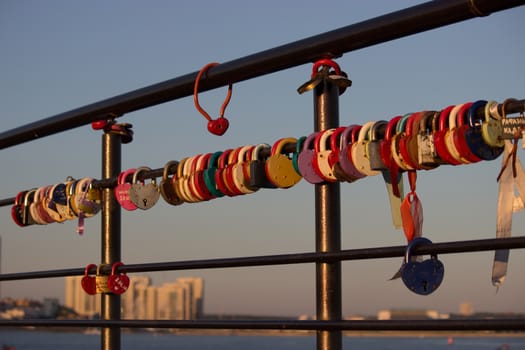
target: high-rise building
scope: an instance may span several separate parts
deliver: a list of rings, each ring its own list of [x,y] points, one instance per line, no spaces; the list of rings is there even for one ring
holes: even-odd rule
[[[201,318],[203,314],[204,294],[204,283],[202,278],[186,277],[177,279],[173,282],[167,283],[160,286],[152,286],[150,277],[144,276],[130,276],[130,284],[128,289],[121,297],[122,319],[129,319],[194,319]],[[92,317],[100,313],[100,296],[89,295],[83,291],[81,284],[82,276],[74,276],[66,277],[65,292],[65,305],[71,308],[81,315],[87,317]]]
[[[82,288],[81,283],[83,276],[69,276],[65,278],[65,306],[75,310],[80,315],[86,317],[93,317],[98,314],[100,314],[100,298],[96,297],[97,296],[87,294]]]

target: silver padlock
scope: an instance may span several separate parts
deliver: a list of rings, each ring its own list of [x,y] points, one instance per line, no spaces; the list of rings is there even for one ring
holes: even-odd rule
[[[129,196],[131,201],[139,208],[143,210],[149,209],[155,205],[160,197],[160,193],[159,189],[156,184],[156,180],[152,178],[150,183],[146,183],[143,181],[138,181],[138,173],[145,171],[150,171],[151,169],[147,167],[139,167],[133,175],[132,184],[129,190]]]

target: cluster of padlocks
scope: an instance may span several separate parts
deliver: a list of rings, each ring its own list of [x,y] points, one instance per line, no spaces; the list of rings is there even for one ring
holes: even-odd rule
[[[419,170],[430,170],[442,165],[460,165],[495,159],[503,153],[506,140],[514,140],[514,153],[517,140],[523,137],[522,133],[524,118],[507,118],[505,103],[501,106],[496,102],[483,100],[450,106],[438,111],[423,111],[394,117],[390,120],[371,121],[361,125],[352,125],[314,132],[307,136],[282,138],[272,144],[250,145],[169,161],[165,165],[160,183],[146,174],[153,169],[146,167],[128,169],[119,174],[113,193],[119,204],[126,210],[151,209],[161,196],[170,205],[201,202],[226,196],[231,197],[253,193],[262,188],[291,188],[303,178],[311,184],[338,182],[352,182],[365,177],[382,173],[389,189],[393,217],[404,211],[400,201],[407,202],[408,219],[417,222],[413,207],[420,204],[415,193],[415,173]],[[98,213],[101,208],[101,189],[94,185],[97,180],[90,178],[70,179],[64,182],[20,192],[16,197],[12,210],[13,221],[21,226],[50,223],[78,219],[78,233],[84,232],[84,219]],[[435,257],[422,264],[409,257],[412,245],[430,243],[421,237],[421,228],[408,229],[404,218],[403,225],[408,244],[407,256],[400,271],[400,276],[409,288],[419,294],[429,294],[439,286],[443,277],[444,266]],[[411,189],[404,201],[402,172],[412,174]]]
[[[115,262],[111,267],[111,273],[108,275],[102,273],[102,267],[106,266],[102,264],[98,265],[93,264],[89,264],[85,267],[84,274],[81,280],[81,287],[88,295],[102,294],[106,294],[110,293],[119,295],[125,293],[129,287],[130,281],[129,277],[124,273],[118,273],[117,269],[125,264],[121,262]],[[96,275],[90,275],[89,271],[96,268]]]
[[[237,196],[255,192],[261,188],[290,188],[303,178],[313,184],[332,182],[352,182],[365,177],[377,175],[382,171],[389,174],[391,179],[397,179],[397,175],[405,171],[429,170],[444,164],[456,165],[496,159],[502,152],[505,139],[522,137],[514,132],[522,127],[514,125],[509,132],[504,126],[505,116],[498,113],[498,102],[477,101],[447,107],[440,111],[426,111],[397,116],[388,121],[371,121],[361,125],[344,126],[313,133],[296,139],[292,137],[277,140],[273,145],[265,144],[251,145],[198,155],[166,163],[160,183],[153,178],[149,183],[141,179],[140,173],[152,169],[145,167],[126,170],[119,175],[114,191],[116,198],[125,210],[148,209],[157,203],[160,196],[169,204],[196,203],[226,196]],[[81,178],[18,193],[12,212],[13,220],[19,225],[44,224],[94,216],[100,209],[101,191],[92,185],[95,180],[91,178]],[[402,196],[393,180],[394,194],[398,197]],[[478,110],[484,110],[483,117],[479,116]]]
[[[43,225],[57,222],[61,223],[67,220],[78,220],[79,224],[77,230],[78,233],[83,233],[84,227],[84,218],[91,217],[98,213],[101,208],[101,191],[92,186],[94,178],[84,178],[77,180],[69,178],[65,182],[47,186],[43,186],[38,188],[19,192],[15,198],[15,202],[11,210],[11,214],[12,218],[16,224],[23,227],[36,224]]]

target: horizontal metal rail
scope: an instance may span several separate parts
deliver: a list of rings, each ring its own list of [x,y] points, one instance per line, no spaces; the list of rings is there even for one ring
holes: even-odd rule
[[[302,253],[244,257],[165,262],[136,264],[127,264],[118,268],[118,272],[132,273],[143,272],[169,271],[248,267],[321,262],[326,263],[340,261],[362,260],[386,258],[403,257],[406,251],[406,246],[391,246],[385,247],[352,249],[342,250],[337,252],[317,253]],[[413,250],[413,255],[447,254],[486,251],[490,251],[498,249],[516,249],[525,248],[525,236],[518,237],[447,242],[415,246]],[[85,268],[72,268],[55,270],[16,273],[0,274],[0,281],[6,281],[62,277],[80,275],[85,274]],[[100,268],[102,275],[111,273],[111,266]],[[91,274],[96,274],[96,268],[87,271]]]
[[[31,320],[0,320],[0,327],[78,327],[82,328],[90,327],[153,328],[188,329],[220,329],[243,330],[330,330],[367,331],[448,331],[452,330],[465,331],[525,331],[525,318],[503,318],[501,319],[455,319],[433,320],[365,320],[328,321],[308,320],[76,320],[41,320],[37,319]]]
[[[204,91],[268,74],[311,62],[322,57],[336,57],[345,53],[447,25],[519,6],[525,5],[525,0],[443,0],[428,2],[314,36],[223,63],[210,69],[200,83],[200,91]],[[145,87],[91,104],[0,133],[0,149],[6,148],[88,124],[94,121],[121,115],[191,95],[198,72],[194,72],[176,78]]]

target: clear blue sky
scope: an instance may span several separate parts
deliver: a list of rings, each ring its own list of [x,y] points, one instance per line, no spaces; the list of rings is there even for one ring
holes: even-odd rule
[[[4,131],[128,91],[193,72],[210,61],[224,62],[416,4],[419,1],[310,1],[193,1],[5,1],[0,2],[0,129]],[[392,118],[396,115],[480,99],[523,98],[525,43],[523,39],[525,8],[521,7],[346,54],[337,60],[353,81],[353,85],[340,99],[340,125]],[[313,251],[315,247],[313,187],[304,181],[289,190],[262,190],[252,195],[173,207],[161,201],[149,211],[122,212],[122,254],[124,263],[134,263]],[[123,146],[123,169],[140,166],[161,167],[169,160],[260,142],[272,143],[280,137],[309,135],[313,127],[312,95],[297,95],[296,88],[310,77],[310,64],[236,84],[227,114],[231,127],[223,138],[207,134],[205,121],[195,109],[190,97],[126,115],[121,121],[134,124],[135,137],[133,143]],[[524,250],[512,251],[507,280],[497,294],[490,281],[493,252],[440,256],[446,267],[445,281],[437,292],[425,298],[409,292],[400,281],[387,281],[400,265],[400,258],[343,263],[343,313],[375,313],[378,309],[408,307],[434,308],[444,312],[457,312],[460,302],[473,301],[475,310],[525,312]],[[446,166],[419,174],[418,193],[425,209],[424,235],[435,242],[489,238],[495,237],[498,160],[455,167]],[[205,277],[206,285],[205,312],[252,313],[295,315],[315,313],[315,277],[313,264],[299,266],[157,273],[153,275],[157,283],[188,275]],[[1,151],[0,198],[12,197],[21,190],[63,181],[68,176],[101,178],[101,135],[87,126]],[[83,238],[75,234],[76,222],[19,228],[11,220],[8,206],[0,211],[3,273],[79,267],[100,261],[100,215],[87,220]],[[344,249],[405,244],[404,235],[391,226],[386,193],[380,176],[342,185],[342,241]],[[24,297],[63,296],[63,280],[6,282],[1,285],[2,296]],[[202,104],[211,114],[218,110],[226,91],[225,87],[199,95]],[[524,234],[524,214],[514,215],[514,235]]]

